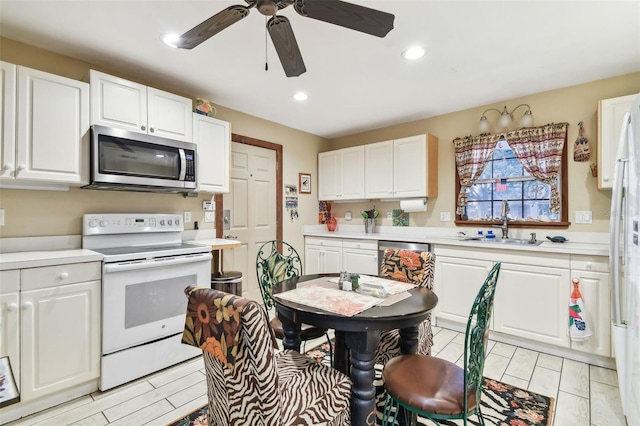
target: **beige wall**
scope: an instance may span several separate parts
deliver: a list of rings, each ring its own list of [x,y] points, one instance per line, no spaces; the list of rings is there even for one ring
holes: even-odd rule
[[[533,113],[535,126],[554,122],[569,122],[568,141],[571,148],[578,135],[578,122],[583,121],[586,135],[591,144],[592,159],[588,162],[574,162],[571,149],[569,151],[569,220],[573,221],[576,211],[589,210],[593,211],[593,225],[572,224],[568,230],[579,232],[607,232],[609,227],[609,211],[611,192],[597,190],[597,179],[591,176],[589,164],[596,161],[597,146],[597,112],[598,100],[616,97],[640,92],[640,72],[508,100],[493,104],[353,135],[332,140],[328,150],[376,142],[424,133],[429,133],[439,137],[439,196],[428,201],[428,209],[426,213],[419,212],[410,214],[412,226],[456,226],[451,222],[440,222],[440,212],[449,211],[453,219],[455,211],[455,177],[453,139],[466,135],[477,134],[477,125],[483,111],[488,108],[502,109],[506,105],[509,110],[522,103],[529,104]],[[346,223],[343,218],[345,211],[352,211],[355,220],[350,223],[360,223],[358,213],[374,204],[381,211],[383,218],[378,224],[391,225],[384,218],[387,211],[399,208],[399,202],[376,202],[336,204],[331,208],[341,223]],[[492,123],[496,122],[498,114],[490,111],[487,116]],[[513,119],[518,120],[525,109],[519,108]]]
[[[193,221],[199,221],[201,229],[214,228],[212,223],[205,224],[203,218],[202,201],[212,199],[211,195],[202,194],[195,198],[184,198],[180,195],[86,190],[74,188],[67,192],[0,189],[0,208],[5,209],[5,226],[0,228],[0,237],[48,236],[55,235],[81,234],[81,216],[86,213],[105,212],[139,213],[144,212],[180,213],[191,210]],[[283,145],[283,184],[298,184],[298,172],[307,172],[317,177],[317,152],[327,149],[328,143],[326,139],[216,105],[218,118],[230,122],[233,133]],[[90,64],[0,37],[0,60],[37,69],[75,79],[86,81],[89,69],[95,69],[195,99],[201,94],[158,79],[154,82],[150,74],[141,69],[140,75],[124,75],[109,69],[95,67]],[[302,225],[317,223],[317,191],[315,186],[311,195],[300,195],[299,200],[300,219],[293,221],[283,217],[283,237],[297,247],[303,247]],[[185,225],[191,229],[194,223]]]

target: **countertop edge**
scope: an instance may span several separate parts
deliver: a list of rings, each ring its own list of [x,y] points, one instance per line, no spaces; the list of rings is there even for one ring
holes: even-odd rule
[[[73,263],[80,263],[98,261],[103,261],[103,255],[94,251],[86,249],[72,249],[68,250],[31,251],[7,253],[0,253],[0,271],[7,270],[49,266]]]

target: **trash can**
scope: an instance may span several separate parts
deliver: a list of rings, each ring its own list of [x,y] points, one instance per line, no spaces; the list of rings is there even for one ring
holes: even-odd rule
[[[242,295],[242,272],[238,271],[226,271],[222,272],[218,272],[211,274],[211,288],[240,296]]]

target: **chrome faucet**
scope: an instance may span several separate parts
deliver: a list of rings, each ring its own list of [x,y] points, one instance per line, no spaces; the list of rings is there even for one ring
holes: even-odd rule
[[[504,222],[503,223],[499,225],[492,225],[493,227],[500,228],[502,232],[502,239],[507,239],[509,238],[508,233],[508,214],[510,210],[510,208],[507,200],[503,200],[502,205],[501,215],[500,219]]]

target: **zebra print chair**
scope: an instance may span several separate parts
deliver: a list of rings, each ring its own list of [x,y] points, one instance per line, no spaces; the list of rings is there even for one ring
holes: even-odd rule
[[[350,408],[351,382],[347,376],[293,350],[276,351],[276,341],[265,311],[258,302],[209,288],[186,287],[185,292],[188,298],[185,328],[181,342],[202,348],[207,381],[209,426],[234,426],[257,425],[273,426],[298,425],[326,425],[337,426],[350,424]]]
[[[435,254],[427,251],[418,253],[414,251],[395,249],[388,249],[384,252],[379,276],[399,281],[416,283],[420,286],[433,290],[435,263]],[[376,364],[384,365],[392,358],[401,354],[399,342],[399,330],[382,331],[380,343],[377,349],[375,359]],[[419,324],[417,354],[430,355],[433,342],[433,335],[431,323],[431,313],[423,322]]]

